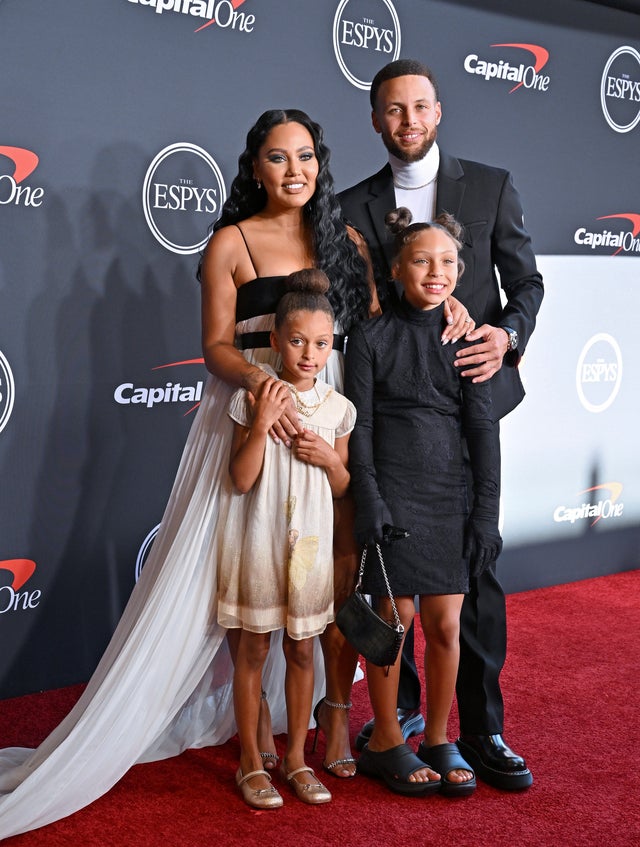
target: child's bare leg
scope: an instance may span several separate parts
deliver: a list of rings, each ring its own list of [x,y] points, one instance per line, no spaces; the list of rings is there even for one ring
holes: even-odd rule
[[[305,766],[304,748],[307,736],[312,706],[314,680],[313,657],[313,639],[294,640],[285,632],[283,639],[283,646],[286,662],[285,691],[287,710],[287,726],[288,730],[287,747],[284,763],[285,774]],[[297,782],[306,782],[311,784],[315,781],[309,772],[296,776]]]
[[[404,740],[397,716],[397,697],[400,666],[400,653],[394,664],[387,669],[367,662],[367,677],[369,693],[374,715],[374,728],[367,747],[373,752],[381,752],[403,744]],[[400,618],[406,630],[411,623],[415,614],[414,597],[396,597],[395,600]],[[417,771],[408,777],[410,782],[426,782],[436,778],[435,772],[425,765],[423,769]],[[384,619],[393,620],[393,615],[389,599],[383,598],[379,605],[379,614]]]
[[[265,693],[262,693],[258,723],[257,738],[263,766],[266,770],[272,770],[276,768],[278,759],[272,732],[271,715]],[[235,666],[242,629],[232,629],[227,632],[227,641],[232,661]]]
[[[283,646],[286,662],[285,693],[287,708],[288,741],[286,754],[281,768],[281,772],[298,798],[307,804],[317,804],[329,802],[332,798],[330,793],[306,764],[304,756],[304,747],[308,731],[312,703],[314,679],[313,658],[313,639],[294,640],[285,632]]]
[[[235,655],[233,689],[234,695],[234,708],[241,750],[240,757],[240,767],[243,774],[263,769],[263,763],[258,743],[258,728],[261,703],[262,681],[262,670],[269,649],[270,633],[257,633],[241,630],[239,637],[234,636],[236,649]],[[249,783],[250,787],[256,789],[269,787],[269,782],[265,775],[252,778]]]
[[[427,698],[427,713],[425,731],[425,746],[429,747],[447,743],[447,725],[452,706],[459,661],[460,608],[462,604],[463,594],[423,596],[420,599],[420,616],[425,639],[425,674]],[[464,782],[472,779],[472,772],[456,768],[446,775],[450,782]]]

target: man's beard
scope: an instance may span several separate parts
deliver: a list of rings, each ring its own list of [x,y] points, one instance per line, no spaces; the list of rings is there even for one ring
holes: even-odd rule
[[[389,153],[401,161],[408,163],[413,163],[422,160],[428,153],[437,139],[437,132],[435,129],[431,136],[425,136],[423,143],[418,150],[408,151],[400,147],[394,142],[392,138],[383,133],[381,136],[384,144]]]

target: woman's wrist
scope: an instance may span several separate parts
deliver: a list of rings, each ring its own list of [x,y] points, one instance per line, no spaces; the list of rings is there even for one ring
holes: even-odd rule
[[[259,368],[254,366],[251,366],[244,374],[242,378],[242,387],[256,396],[257,391],[262,384],[270,378],[269,375]]]

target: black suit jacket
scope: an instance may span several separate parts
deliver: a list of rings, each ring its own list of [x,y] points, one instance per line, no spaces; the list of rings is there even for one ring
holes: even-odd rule
[[[437,213],[450,212],[464,226],[462,257],[465,263],[465,270],[454,295],[462,301],[477,324],[488,323],[495,326],[507,326],[517,331],[519,340],[517,355],[508,354],[502,368],[491,380],[494,416],[496,421],[514,408],[524,398],[524,389],[516,367],[534,328],[543,295],[542,277],[538,271],[530,237],[524,227],[522,205],[509,172],[476,162],[458,159],[441,151],[437,182]],[[391,168],[388,163],[377,173],[338,195],[345,218],[359,230],[368,242],[382,302],[397,295],[390,279],[393,240],[384,223],[386,213],[396,207]],[[500,291],[501,287],[507,302],[503,305]]]

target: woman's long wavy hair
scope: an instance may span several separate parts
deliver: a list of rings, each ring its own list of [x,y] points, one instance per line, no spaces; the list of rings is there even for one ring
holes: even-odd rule
[[[319,168],[314,194],[302,210],[309,230],[317,267],[326,273],[331,283],[328,296],[338,321],[346,332],[355,321],[367,318],[371,297],[367,277],[366,265],[348,234],[334,190],[334,181],[329,169],[330,150],[323,142],[323,131],[319,124],[312,121],[306,113],[296,109],[270,110],[263,113],[247,134],[245,149],[238,159],[238,173],[231,185],[229,196],[224,205],[220,217],[211,227],[212,233],[227,225],[240,222],[262,210],[268,201],[264,187],[259,187],[254,177],[253,164],[270,131],[278,125],[294,122],[306,128],[312,137]],[[201,273],[202,260],[198,268],[198,280]]]

